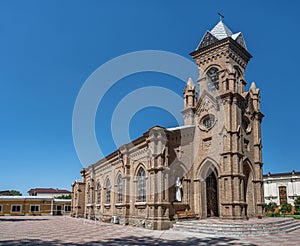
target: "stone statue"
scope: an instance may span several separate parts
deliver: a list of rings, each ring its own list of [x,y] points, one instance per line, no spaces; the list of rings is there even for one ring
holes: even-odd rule
[[[180,178],[181,177],[177,177],[176,179],[175,186],[176,190],[175,197],[175,201],[181,202],[182,200],[182,184]]]

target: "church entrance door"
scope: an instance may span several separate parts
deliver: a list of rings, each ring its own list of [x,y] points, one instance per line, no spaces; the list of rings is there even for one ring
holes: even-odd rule
[[[207,217],[215,217],[219,216],[218,209],[218,188],[217,179],[213,171],[206,179],[206,190],[207,208]]]

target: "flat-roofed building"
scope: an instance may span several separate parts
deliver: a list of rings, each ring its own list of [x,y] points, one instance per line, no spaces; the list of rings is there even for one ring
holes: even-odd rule
[[[263,176],[264,184],[264,191],[265,203],[267,204],[274,201],[277,205],[281,205],[285,203],[291,203],[294,207],[294,202],[300,195],[300,172],[296,172],[293,170],[292,172],[280,173],[271,174],[270,172]]]
[[[69,215],[71,210],[71,199],[56,199],[50,196],[0,196],[0,216],[7,215]]]

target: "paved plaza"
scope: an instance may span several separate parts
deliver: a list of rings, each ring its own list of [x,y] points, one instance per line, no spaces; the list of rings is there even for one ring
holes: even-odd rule
[[[116,225],[108,223],[98,222],[82,219],[77,219],[69,217],[41,216],[23,216],[17,217],[5,216],[0,218],[0,245],[112,245],[164,245],[238,245],[274,245],[300,245],[299,230],[286,234],[251,237],[236,237],[228,236],[208,235],[174,231],[170,230],[166,231],[156,231],[128,226]]]

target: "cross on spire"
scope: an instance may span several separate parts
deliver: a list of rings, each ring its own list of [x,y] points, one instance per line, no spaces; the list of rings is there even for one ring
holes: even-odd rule
[[[220,17],[220,21],[222,21],[224,17],[221,13],[218,13],[219,17]]]

